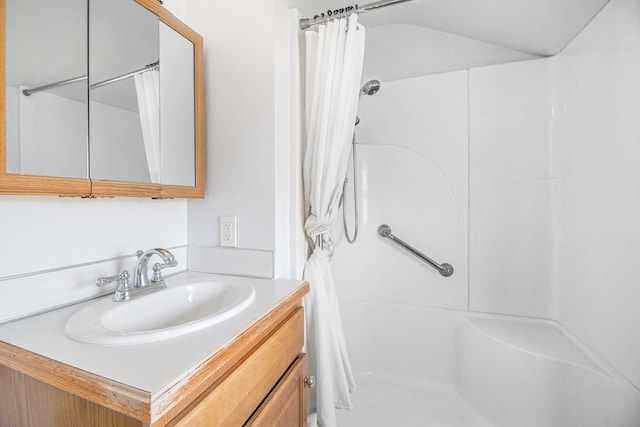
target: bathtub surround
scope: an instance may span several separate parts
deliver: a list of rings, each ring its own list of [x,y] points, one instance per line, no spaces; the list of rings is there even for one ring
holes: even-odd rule
[[[339,411],[338,419],[340,427],[391,426],[530,427],[627,427],[639,425],[640,409],[638,393],[568,331],[556,322],[515,316],[492,315],[384,302],[356,302],[343,305],[345,328],[358,381],[358,391],[353,395],[354,407],[353,411]]]
[[[625,426],[640,423],[640,345],[634,326],[640,324],[638,276],[640,203],[638,199],[640,122],[640,3],[633,0],[613,0],[558,56],[420,77],[383,82],[379,96],[361,101],[358,149],[361,186],[361,241],[352,246],[338,238],[334,259],[336,284],[357,381],[368,381],[365,372],[385,372],[396,381],[428,379],[454,385],[464,392],[463,401],[471,400],[495,425],[608,425]],[[429,314],[432,307],[475,312],[494,313],[500,327],[480,331],[491,339],[539,356],[518,367],[528,357],[493,348],[469,366],[441,364],[442,358],[431,359],[437,340],[421,353],[426,360],[421,366],[451,367],[451,377],[405,372],[405,347],[377,349],[386,332],[368,323],[399,307]],[[463,268],[462,284],[446,282],[401,251],[393,251],[375,234],[382,217],[396,218],[386,220],[409,243],[437,259],[455,259],[453,280]],[[549,401],[512,401],[524,418],[492,403],[493,390],[515,388],[515,383],[491,387],[496,378],[516,378],[528,370],[539,373],[536,380],[519,377],[542,395],[553,392]],[[461,356],[487,350],[477,332],[477,321],[464,333],[452,331],[461,340],[452,348]],[[387,334],[407,338],[402,329],[418,325],[425,330],[415,342],[452,325],[436,324],[416,313],[415,323],[400,321]],[[508,315],[533,319],[527,328],[518,329]],[[553,353],[572,347],[580,360]],[[380,304],[379,310],[358,311],[365,304]],[[360,348],[360,337],[368,337],[373,347]],[[468,127],[453,125],[468,113]],[[557,372],[563,381],[555,382],[544,372]],[[516,338],[526,337],[534,346],[521,345]],[[609,390],[597,396],[579,390]],[[451,187],[449,204],[441,187]],[[563,410],[552,414],[559,402],[567,402]],[[502,327],[514,333],[505,335],[495,334]],[[483,366],[494,373],[482,379]],[[465,129],[457,139],[451,129]],[[558,370],[561,366],[582,366],[578,369]],[[376,70],[368,69],[365,77],[375,76]],[[463,216],[457,225],[446,221]],[[347,412],[342,420],[350,426]],[[502,368],[491,363],[502,360]]]
[[[399,303],[417,303],[462,310],[468,309],[468,164],[468,74],[465,70],[418,78],[383,82],[380,91],[373,97],[361,97],[359,112],[361,122],[356,128],[359,166],[360,228],[358,240],[354,245],[347,244],[341,222],[334,229],[337,243],[334,258],[336,284],[341,303],[365,300]],[[455,271],[451,277],[444,277],[420,260],[378,234],[380,224],[388,224],[395,234],[418,250],[439,261],[453,264]]]
[[[554,318],[566,326],[640,389],[640,341],[636,327],[640,324],[640,270],[637,263],[640,258],[640,201],[638,197],[640,178],[640,54],[640,2],[632,0],[613,0],[558,59],[556,85],[557,101],[554,106],[554,167],[560,179],[554,187],[556,250],[554,286],[555,292]]]
[[[469,100],[470,130],[469,137],[470,211],[469,294],[471,311],[551,318],[553,311],[553,271],[554,239],[552,225],[552,187],[555,181],[552,169],[552,78],[553,58],[473,69],[469,71]]]
[[[637,242],[639,201],[636,196],[640,179],[638,165],[640,125],[636,118],[640,113],[640,51],[640,3],[632,0],[613,0],[561,54],[549,59],[471,70],[471,217],[470,288],[471,310],[549,318],[559,321],[640,389],[640,343],[631,332],[631,325],[640,324],[637,262],[640,252]],[[502,259],[502,269],[497,268],[497,261]]]

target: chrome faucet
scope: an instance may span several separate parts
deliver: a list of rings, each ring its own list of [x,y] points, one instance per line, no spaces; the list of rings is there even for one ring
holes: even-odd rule
[[[155,248],[144,252],[140,250],[136,253],[138,260],[135,267],[133,276],[134,280],[133,286],[129,282],[130,275],[127,270],[123,270],[119,275],[101,278],[95,283],[99,288],[117,280],[120,284],[114,294],[113,301],[126,301],[138,296],[145,295],[166,288],[161,272],[164,268],[177,266],[177,262],[172,253],[165,249]],[[149,261],[153,255],[157,255],[163,260],[163,264],[157,263],[153,266],[153,275],[150,280],[148,271]]]
[[[159,248],[151,249],[144,252],[140,250],[136,252],[138,259],[134,271],[134,288],[142,288],[147,286],[160,284],[164,286],[164,281],[161,274],[161,270],[168,267],[174,267],[178,264],[172,253],[165,249]],[[153,268],[153,275],[150,281],[148,277],[148,267],[149,261],[152,255],[158,255],[163,260],[163,264],[156,263]]]

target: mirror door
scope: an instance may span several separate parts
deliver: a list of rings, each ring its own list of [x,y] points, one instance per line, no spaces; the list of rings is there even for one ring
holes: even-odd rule
[[[160,112],[161,170],[161,183],[169,185],[195,186],[195,144],[184,143],[188,141],[195,141],[195,101],[194,44],[162,21],[160,27],[160,61],[162,68],[160,75]]]
[[[75,178],[88,178],[88,149],[87,70],[88,66],[87,43],[88,14],[86,0],[62,0],[55,2],[44,2],[40,0],[5,0],[5,168],[5,172],[11,174]]]
[[[141,183],[160,183],[160,134],[159,95],[160,89],[159,68],[159,17],[132,0],[90,0],[90,16],[89,45],[90,58],[89,73],[89,116],[90,178],[95,181],[108,180]]]

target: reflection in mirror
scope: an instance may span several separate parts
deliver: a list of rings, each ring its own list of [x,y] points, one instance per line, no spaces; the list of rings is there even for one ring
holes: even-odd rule
[[[7,173],[78,178],[88,178],[87,109],[87,0],[63,0],[52,2],[37,0],[5,0],[6,22],[6,147]]]
[[[159,20],[157,16],[132,0],[91,0],[90,5],[90,96],[90,179],[95,180],[108,180],[138,182],[160,182],[159,75]]]
[[[195,128],[194,107],[195,103],[194,70],[194,44],[170,27],[161,22],[160,27],[160,61],[162,65],[161,82],[161,165],[162,184],[189,186],[195,186]]]

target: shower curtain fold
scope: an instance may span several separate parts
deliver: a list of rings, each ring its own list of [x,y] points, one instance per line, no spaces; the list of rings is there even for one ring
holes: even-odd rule
[[[152,183],[160,183],[160,126],[159,119],[159,70],[155,69],[151,69],[134,75],[135,84],[142,130],[144,144],[148,167]]]
[[[336,293],[329,263],[334,248],[330,232],[337,220],[339,200],[342,192],[342,182],[346,173],[352,136],[355,124],[364,53],[365,29],[358,23],[356,14],[318,26],[317,32],[306,31],[306,145],[303,168],[305,200],[309,209],[309,214],[305,223],[305,232],[314,250],[305,265],[304,278],[309,282],[311,290],[305,301],[307,325],[307,343],[310,362],[310,371],[317,379],[315,406],[319,426],[336,426],[335,408],[352,408],[350,394],[355,388],[341,322]]]

